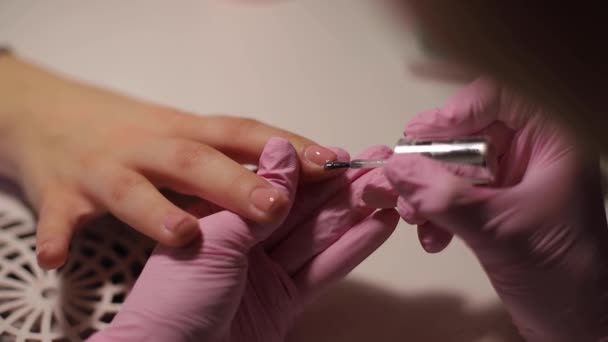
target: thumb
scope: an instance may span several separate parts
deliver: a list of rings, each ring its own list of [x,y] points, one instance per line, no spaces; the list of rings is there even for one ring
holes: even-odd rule
[[[407,200],[417,215],[423,217],[435,226],[457,235],[470,244],[491,238],[491,233],[486,228],[495,215],[496,206],[491,205],[499,190],[481,187],[476,187],[469,181],[455,175],[447,169],[444,164],[426,157],[415,155],[393,155],[385,166],[385,175],[388,180],[399,193],[401,197]]]
[[[452,97],[448,101],[443,107],[419,113],[406,125],[404,132],[406,136],[421,137],[448,137],[468,135],[479,132],[499,118],[500,87],[494,82],[487,78],[479,78]]]

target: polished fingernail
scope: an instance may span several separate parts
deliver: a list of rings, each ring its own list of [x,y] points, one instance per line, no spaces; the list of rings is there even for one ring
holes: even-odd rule
[[[274,210],[281,195],[277,189],[265,187],[261,187],[254,190],[251,194],[251,200],[255,207],[261,211],[265,213],[270,213]]]
[[[324,166],[326,162],[330,161],[334,161],[337,159],[337,155],[329,149],[316,145],[311,145],[305,149],[304,153],[304,157],[309,161],[315,164],[320,166]]]

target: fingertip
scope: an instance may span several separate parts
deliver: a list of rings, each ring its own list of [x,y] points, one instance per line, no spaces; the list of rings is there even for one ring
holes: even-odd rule
[[[310,145],[305,147],[303,151],[304,161],[313,167],[322,169],[327,162],[332,161],[336,161],[337,157],[336,153],[329,149],[325,147],[317,145]]]
[[[337,147],[329,147],[327,148],[336,154],[336,159],[335,161],[341,162],[345,162],[350,161],[351,158],[349,153],[345,150],[341,148]]]
[[[176,223],[172,224],[165,222],[164,227],[169,234],[160,234],[165,237],[160,241],[164,245],[171,247],[181,247],[201,238],[202,234],[198,220],[188,214]]]
[[[68,248],[68,242],[64,239],[56,238],[50,240],[44,241],[39,244],[36,249],[36,254],[38,265],[45,270],[49,270],[58,268],[62,266],[65,262],[67,258]]]
[[[374,216],[377,220],[385,222],[392,232],[393,229],[394,230],[399,222],[400,216],[398,212],[394,209],[382,209],[373,214]]]
[[[453,235],[447,231],[435,226],[431,224],[423,224],[418,226],[418,237],[422,247],[427,253],[431,254],[435,254],[440,252],[444,250],[450,243],[453,237]]]
[[[289,195],[284,191],[277,189],[259,189],[254,191],[251,197],[255,207],[256,207],[258,214],[255,221],[261,224],[273,224],[283,220],[291,207],[291,200]]]
[[[259,223],[264,224],[273,224],[280,220],[284,219],[292,203],[295,194],[299,179],[300,163],[297,153],[295,149],[288,140],[281,138],[271,138],[266,145],[260,159],[260,168],[257,175],[263,178],[269,183],[257,187],[252,190],[249,196],[250,202],[250,206],[249,211],[253,214],[250,218]]]
[[[309,180],[326,179],[333,176],[337,173],[325,169],[325,163],[332,161],[337,161],[340,157],[331,149],[318,145],[308,145],[304,146],[300,154],[302,163],[303,179]]]
[[[271,137],[265,145],[261,155],[261,159],[269,159],[271,160],[277,157],[280,159],[291,158],[296,155],[295,149],[288,139],[280,137]]]
[[[369,236],[373,240],[377,240],[377,247],[389,238],[395,230],[399,222],[400,216],[398,212],[394,209],[381,209],[374,212],[371,216],[371,221],[377,222],[374,224],[370,223],[369,230],[377,230],[377,233],[371,233],[374,237]]]
[[[372,181],[364,186],[361,197],[363,202],[368,206],[374,208],[394,208],[397,202],[398,194],[391,189],[393,188],[388,188],[382,184],[378,184]]]
[[[396,209],[399,214],[404,221],[411,225],[420,225],[426,222],[426,219],[417,215],[416,211],[412,205],[408,200],[403,197],[399,197],[397,201],[397,205]]]
[[[431,238],[427,237],[424,237],[426,238],[420,240],[421,245],[425,252],[429,254],[436,254],[444,250],[447,245],[442,245],[437,242]]]
[[[441,110],[438,108],[436,108],[431,110],[419,113],[412,119],[408,122],[404,128],[404,136],[410,136],[419,137],[433,135],[437,134],[438,128],[439,128],[436,122],[436,118],[441,114]]]
[[[265,147],[260,159],[257,175],[265,179],[275,187],[291,195],[294,193],[299,180],[300,164],[297,153],[295,149],[288,140],[281,138],[271,138]],[[252,197],[253,204],[261,210],[266,212],[269,206],[278,194],[272,193],[272,188],[259,187],[253,190]],[[265,194],[265,198],[256,198],[256,193]],[[267,200],[272,201],[267,204]]]
[[[393,154],[387,161],[384,168],[384,173],[388,180],[394,185],[404,178],[411,172],[417,172],[418,168],[421,163],[425,163],[428,158],[413,154]]]
[[[350,161],[350,157],[349,153],[342,149],[337,147],[326,147],[326,149],[332,152],[335,157],[331,156],[328,160],[324,161],[323,165],[319,165],[305,161],[307,160],[303,153],[301,158],[302,162],[302,176],[301,178],[303,183],[315,183],[336,177],[344,173],[348,169],[335,169],[329,170],[325,168],[325,163],[328,161],[342,161],[346,162]]]

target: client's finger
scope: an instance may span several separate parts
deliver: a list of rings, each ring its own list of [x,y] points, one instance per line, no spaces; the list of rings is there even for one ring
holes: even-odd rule
[[[179,140],[161,140],[132,156],[134,162],[133,166],[164,186],[167,186],[178,192],[199,197],[232,211],[248,219],[258,222],[271,222],[277,220],[280,213],[276,212],[269,201],[276,193],[276,189],[266,180],[245,168],[241,165],[215,149],[209,146],[186,140]]]
[[[239,162],[246,163],[253,163],[257,162],[267,141],[273,137],[279,137],[289,140],[296,151],[301,162],[302,181],[315,181],[333,177],[337,173],[325,171],[323,167],[326,161],[332,161],[336,159],[336,154],[329,149],[321,146],[311,140],[285,130],[252,119],[226,116],[198,116],[185,114],[183,123],[175,129],[177,137],[191,139],[201,143],[206,144],[221,151]]]

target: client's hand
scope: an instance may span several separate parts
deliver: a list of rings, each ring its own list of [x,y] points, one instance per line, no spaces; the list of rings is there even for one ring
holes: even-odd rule
[[[274,193],[269,183],[238,164],[256,162],[265,144],[271,137],[279,136],[290,140],[300,155],[303,180],[326,179],[336,174],[323,171],[324,161],[336,158],[334,153],[292,133],[250,119],[221,116],[200,116],[132,98],[61,77],[14,57],[0,55],[0,175],[9,177],[21,185],[28,200],[38,216],[36,253],[40,266],[48,269],[60,267],[65,261],[74,229],[97,215],[109,213],[142,233],[167,246],[184,246],[198,238],[199,232],[196,218],[173,203],[157,189],[164,189],[205,200],[256,222],[270,222],[278,219],[267,202]]]
[[[267,145],[261,158],[259,174],[274,185],[281,195],[273,199],[272,205],[283,212],[286,218],[281,224],[258,224],[247,221],[227,210],[200,219],[200,227],[203,237],[201,243],[184,248],[157,247],[120,312],[108,328],[91,338],[91,341],[226,341],[270,342],[283,340],[291,323],[306,303],[333,282],[343,277],[385,241],[393,231],[398,221],[398,214],[393,209],[376,211],[363,205],[359,197],[363,187],[372,176],[361,170],[352,170],[337,178],[319,184],[302,186],[295,200],[299,164],[295,150],[286,140],[273,139]],[[391,154],[387,148],[376,148],[363,157],[386,158]]]

